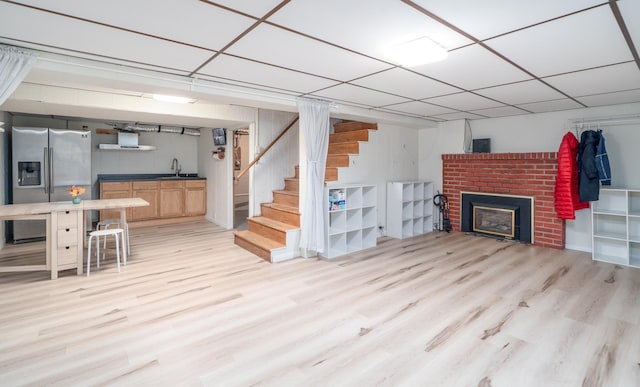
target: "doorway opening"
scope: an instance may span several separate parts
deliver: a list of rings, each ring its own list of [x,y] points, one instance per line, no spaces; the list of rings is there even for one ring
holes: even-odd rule
[[[245,169],[249,162],[249,128],[233,130],[233,150],[232,154],[233,160],[233,174],[234,178],[233,191],[233,228],[236,230],[247,230],[247,219],[249,216],[249,175],[247,174],[238,179],[237,177],[240,172]]]

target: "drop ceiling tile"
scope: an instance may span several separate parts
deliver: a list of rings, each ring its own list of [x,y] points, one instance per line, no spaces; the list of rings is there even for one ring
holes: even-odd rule
[[[261,18],[283,1],[281,0],[262,0],[258,1],[252,0],[205,0],[205,2],[219,4],[253,16],[257,18]]]
[[[467,92],[463,93],[459,93],[427,99],[424,102],[430,103],[451,108],[457,110],[466,111],[500,107],[505,105],[478,95]]]
[[[640,17],[637,16],[640,15],[640,2],[636,0],[618,0],[617,3],[625,23],[630,34],[634,42],[636,49],[640,51]]]
[[[474,92],[493,99],[514,105],[519,104],[542,101],[547,100],[563,98],[564,96],[550,87],[537,80],[532,80],[476,90]]]
[[[503,106],[503,107],[484,109],[474,110],[470,112],[472,113],[480,115],[491,118],[519,115],[525,114],[529,114],[531,112],[525,110],[510,106]]]
[[[440,114],[456,112],[455,110],[427,103],[420,101],[413,101],[409,102],[391,105],[386,106],[384,109],[396,112],[410,113],[411,114],[421,116],[430,116]]]
[[[624,90],[640,88],[640,71],[634,62],[621,64],[593,69],[572,73],[544,78],[544,80],[555,87],[572,96],[583,96]]]
[[[302,94],[331,86],[336,85],[336,81],[326,79],[259,63],[226,55],[220,55],[200,70],[200,73],[245,83],[258,85],[298,92]]]
[[[571,16],[539,25],[510,34],[486,41],[488,45],[537,76],[541,77],[632,60],[632,56],[609,7],[600,7]]]
[[[212,51],[189,47],[127,32],[41,12],[3,2],[0,2],[0,14],[12,16],[0,22],[0,35],[6,38],[30,42],[36,42],[40,45],[46,45],[100,56],[104,61],[121,60],[132,62],[137,68],[144,64],[181,70],[189,70],[195,68],[212,55]],[[24,20],[29,20],[29,28],[25,28]]]
[[[290,3],[270,18],[269,21],[276,23],[332,43],[381,59],[385,58],[383,51],[386,47],[421,37],[427,36],[445,48],[450,49],[471,43],[468,39],[438,23],[399,1],[391,0],[377,0],[374,7],[370,0],[327,0],[321,1],[305,0]]]
[[[634,90],[629,90],[617,92],[600,94],[578,97],[576,99],[588,106],[600,106],[621,104],[632,103],[640,102],[640,89],[632,89]]]
[[[422,99],[442,95],[460,92],[461,90],[440,82],[412,72],[402,68],[394,68],[392,69],[361,78],[349,83],[351,83],[402,96],[413,99]]]
[[[142,0],[133,1],[125,0],[112,0],[108,1],[92,0],[77,1],[73,0],[24,0],[23,3],[111,25],[201,47],[216,50],[220,49],[254,23],[254,19],[239,15],[199,1],[176,2],[172,1]]]
[[[356,78],[375,72],[390,68],[390,65],[296,34],[268,25],[260,25],[227,50],[231,54],[304,72],[343,81],[347,81]]]
[[[547,0],[525,1],[486,0],[480,1],[458,0],[437,1],[429,0],[412,0],[416,3],[475,37],[481,40],[560,16],[602,3],[602,0],[575,0],[569,1]]]
[[[469,90],[530,79],[530,76],[478,45],[472,45],[457,50],[451,51],[448,58],[442,61],[414,67],[412,70],[464,89]]]
[[[368,106],[377,107],[400,103],[409,101],[407,99],[383,93],[365,88],[348,84],[340,84],[340,85],[332,87],[312,93],[312,95],[330,99],[333,100],[338,100]]]
[[[454,112],[456,113],[439,114],[441,115],[430,116],[434,119],[438,119],[446,121],[454,120],[469,119],[471,120],[476,119],[482,119],[487,118],[487,117],[476,114],[475,114],[468,112]]]
[[[530,103],[518,105],[520,107],[528,111],[535,113],[540,113],[556,111],[577,109],[585,107],[576,102],[567,98],[555,100]]]

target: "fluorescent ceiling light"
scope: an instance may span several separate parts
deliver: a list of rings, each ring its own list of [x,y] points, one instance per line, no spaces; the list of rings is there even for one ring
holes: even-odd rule
[[[191,103],[195,101],[194,99],[183,97],[165,95],[153,94],[153,99],[166,102],[181,103]]]
[[[439,61],[446,59],[448,54],[447,50],[427,37],[423,37],[393,46],[387,48],[385,54],[389,59],[406,67],[410,67]]]

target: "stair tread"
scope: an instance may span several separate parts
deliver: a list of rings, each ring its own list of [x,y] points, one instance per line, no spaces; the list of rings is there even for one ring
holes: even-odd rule
[[[276,193],[293,196],[299,196],[299,193],[295,191],[277,190],[275,190],[272,192]]]
[[[285,232],[289,230],[297,229],[300,227],[286,223],[262,216],[255,217],[249,218],[249,222],[250,221],[256,222],[274,229]]]
[[[263,206],[266,206],[274,209],[283,211],[288,212],[299,215],[299,210],[297,207],[289,206],[284,204],[278,203],[262,203]]]
[[[234,235],[266,250],[270,250],[285,247],[285,245],[271,239],[265,237],[254,232],[246,230],[236,231],[235,230]]]

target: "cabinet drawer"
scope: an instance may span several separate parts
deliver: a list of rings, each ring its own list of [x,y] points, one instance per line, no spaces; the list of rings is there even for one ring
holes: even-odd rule
[[[133,189],[136,190],[151,190],[158,189],[158,183],[160,182],[154,181],[134,181],[133,184]]]
[[[78,228],[68,228],[66,229],[59,229],[57,233],[58,240],[57,247],[59,248],[67,246],[77,246],[78,242]]]
[[[186,180],[186,187],[189,188],[204,188],[206,185],[206,180]]]
[[[62,211],[57,213],[58,221],[58,229],[69,228],[78,228],[77,221],[77,211]]]
[[[128,182],[105,182],[101,183],[101,191],[127,191],[129,190],[131,186],[131,182],[127,181]]]
[[[186,185],[184,185],[185,181],[183,180],[172,180],[168,181],[161,181],[161,187],[162,189],[167,188],[182,188]]]
[[[59,266],[73,264],[77,263],[78,246],[66,246],[64,247],[60,247],[57,249],[58,263]]]

